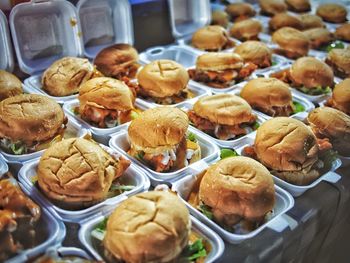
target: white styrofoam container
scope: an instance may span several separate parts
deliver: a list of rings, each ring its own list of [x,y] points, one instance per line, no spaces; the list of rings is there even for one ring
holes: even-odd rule
[[[12,72],[14,67],[14,60],[13,56],[12,47],[8,25],[8,22],[6,17],[4,13],[0,10],[0,54],[2,54],[2,56],[0,62],[0,69],[5,70],[9,72]]]

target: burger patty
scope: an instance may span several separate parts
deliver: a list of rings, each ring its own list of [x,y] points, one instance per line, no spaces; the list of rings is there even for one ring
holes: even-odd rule
[[[150,96],[144,88],[141,87],[143,86],[139,86],[137,93],[138,95],[139,96],[145,99],[149,99],[153,101],[158,104],[165,105],[171,105],[179,103],[185,101],[185,100],[193,98],[195,95],[190,91],[187,88],[181,91],[177,94],[171,96],[163,97],[156,97]]]
[[[282,56],[292,59],[296,59],[304,56],[304,54],[301,54],[297,52],[289,50],[281,49],[282,48],[277,48],[273,50],[274,52],[275,53]]]
[[[326,58],[325,62],[332,68],[335,75],[341,78],[346,79],[344,78],[349,78],[350,76],[350,69],[348,73],[343,69],[339,67],[328,58]]]
[[[294,113],[294,109],[293,109],[292,105],[288,104],[290,105],[280,106],[273,106],[269,108],[253,107],[262,112],[263,112],[268,115],[274,117],[281,117],[283,116],[288,117]]]
[[[222,47],[214,49],[205,49],[205,51],[212,52],[218,52],[222,50],[229,49],[235,47],[236,43],[234,41],[227,37],[227,41],[226,42]]]

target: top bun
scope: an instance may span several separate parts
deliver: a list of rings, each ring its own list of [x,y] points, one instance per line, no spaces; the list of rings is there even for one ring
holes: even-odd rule
[[[14,75],[6,71],[2,70],[0,70],[0,101],[1,101],[7,98],[22,94],[23,92],[22,86],[22,82]]]
[[[226,31],[223,27],[215,25],[211,25],[213,26],[208,26],[201,28],[194,33],[192,37],[192,45],[197,48],[203,50],[214,50],[212,51],[224,49],[222,48],[227,44],[229,40]]]
[[[272,58],[272,52],[270,48],[264,43],[259,41],[246,41],[235,48],[234,52],[238,54],[243,58],[244,62],[250,62],[256,65],[260,68],[268,66],[271,62]]]
[[[337,84],[333,90],[332,96],[333,106],[338,109],[344,112],[350,116],[350,78],[348,78]]]
[[[211,25],[218,25],[224,27],[226,27],[228,25],[229,19],[228,14],[226,12],[219,10],[216,10],[212,11],[211,21]]]
[[[333,34],[328,30],[325,28],[312,28],[314,29],[309,29],[303,32],[308,39],[309,39],[311,46],[311,48],[316,49],[318,49],[323,46],[328,44],[334,40]]]
[[[132,46],[128,44],[117,44],[110,46],[103,49],[99,52],[94,60],[94,65],[95,63],[97,69],[104,75],[108,77],[120,78],[124,76],[130,77],[134,77],[136,73],[136,69],[134,72],[129,72],[129,67],[138,61],[138,53],[136,49]]]
[[[305,30],[313,28],[321,28],[325,27],[325,26],[322,20],[319,16],[310,14],[302,14],[304,15],[300,15],[299,17],[301,21],[303,26],[303,30]]]
[[[256,13],[252,5],[248,3],[234,3],[227,5],[227,6],[225,10],[230,16],[232,21],[233,21],[246,18],[255,16]]]
[[[283,0],[259,0],[260,7],[261,9],[261,13],[270,16],[272,16],[278,13],[282,13],[287,11],[287,6]]]
[[[289,10],[295,12],[307,12],[311,10],[311,5],[309,0],[285,0],[285,4],[286,3]]]
[[[249,104],[243,99],[235,95],[227,94],[218,94],[214,95],[208,96],[200,98],[194,105],[193,109],[196,114],[201,117],[209,120],[214,123],[225,125],[234,125],[242,123],[251,121],[252,110]]]
[[[333,23],[342,23],[346,21],[347,13],[347,11],[345,7],[339,4],[331,3],[327,3],[325,4],[321,4],[317,9],[316,14],[322,18],[325,21]]]
[[[319,86],[324,87],[333,87],[334,83],[334,77],[332,69],[324,62],[312,57],[302,57],[295,61],[290,69],[290,75],[293,80],[297,85],[301,85],[308,88],[314,88]]]
[[[337,39],[345,41],[350,42],[350,23],[346,23],[348,24],[344,24],[338,27],[335,32],[335,36]]]
[[[137,76],[138,82],[141,87],[142,91],[148,95],[154,97],[161,98],[177,94],[186,88],[189,80],[189,76],[185,68],[181,65],[171,60],[157,60],[148,64],[141,69]]]
[[[258,20],[252,19],[248,19],[234,23],[229,32],[231,36],[238,39],[242,41],[258,39],[258,34],[263,31],[263,29],[262,25]]]
[[[206,53],[197,57],[196,65],[196,69],[198,70],[207,71],[221,71],[229,69],[238,69],[242,68],[244,63],[242,58],[237,54],[232,53],[214,52],[209,52],[211,53]]]
[[[175,194],[164,191],[150,191],[133,196],[122,202],[114,211],[108,219],[105,238],[103,239],[104,246],[107,250],[116,260],[126,262],[171,262],[177,258],[188,243],[191,229],[191,223],[189,213],[185,205]]]
[[[53,138],[61,128],[65,121],[65,116],[63,111],[59,104],[54,100],[42,95],[30,94],[23,94],[8,98],[0,102],[0,138],[8,138],[15,142],[18,141],[23,141],[30,145],[33,141],[40,142]]]
[[[285,27],[289,27],[301,30],[303,29],[303,26],[301,21],[297,16],[291,15],[287,13],[278,13],[271,18],[269,22],[269,27],[271,31],[275,31],[281,28]]]
[[[132,121],[128,129],[129,138],[132,145],[135,149],[153,153],[155,148],[159,148],[168,149],[172,148],[179,143],[184,137],[189,125],[189,121],[186,113],[177,108],[169,107],[156,107],[158,108],[149,109],[145,111],[136,119]]]
[[[348,48],[346,49],[332,49],[328,54],[327,59],[327,63],[329,63],[332,67],[336,75],[340,77],[345,78],[350,77],[350,49]]]
[[[43,89],[48,93],[53,96],[66,96],[71,95],[78,92],[79,86],[85,82],[93,77],[95,72],[93,67],[91,63],[87,59],[72,57],[65,57],[56,61],[43,73],[42,80]]]

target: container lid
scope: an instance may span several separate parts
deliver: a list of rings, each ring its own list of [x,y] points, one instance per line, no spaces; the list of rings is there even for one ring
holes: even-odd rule
[[[14,64],[14,60],[13,56],[11,43],[7,19],[4,13],[0,10],[0,54],[2,54],[2,56],[0,62],[0,69],[6,70],[7,71],[12,72]]]
[[[184,37],[192,34],[200,28],[205,26],[209,24],[211,20],[211,8],[209,0],[168,0],[169,7],[172,32],[173,35],[176,39]]]
[[[108,46],[118,43],[126,43],[132,45],[134,40],[131,8],[128,0],[80,0],[77,4],[77,10],[81,26],[84,45],[84,55],[89,58],[94,58],[100,50]]]
[[[46,69],[55,61],[66,56],[82,56],[83,52],[82,40],[80,28],[75,7],[70,2],[63,0],[32,0],[31,2],[19,4],[14,7],[10,14],[10,25],[14,45],[18,60],[19,66],[23,72],[30,74],[38,73]]]

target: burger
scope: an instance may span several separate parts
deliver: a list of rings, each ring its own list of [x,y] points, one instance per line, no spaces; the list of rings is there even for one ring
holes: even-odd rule
[[[256,11],[255,11],[253,6],[252,5],[248,3],[241,2],[239,3],[234,3],[227,5],[226,9],[225,10],[229,15],[231,19],[231,21],[235,22],[245,20],[243,19],[247,19],[256,15]]]
[[[42,80],[42,88],[50,95],[58,97],[71,95],[77,93],[81,84],[92,78],[101,75],[95,69],[93,65],[87,59],[72,57],[65,57],[56,61],[43,73]]]
[[[141,69],[137,76],[138,86],[137,94],[143,98],[151,100],[158,104],[166,105],[178,103],[195,96],[186,88],[189,80],[189,76],[185,68],[181,65],[171,60],[157,60],[148,64]]]
[[[339,4],[333,3],[325,3],[327,4],[322,4],[317,8],[316,13],[317,15],[321,17],[324,21],[332,23],[342,23],[346,21],[347,19],[347,11],[345,7]]]
[[[116,79],[105,77],[99,77],[87,81],[79,88],[79,113],[82,119],[100,128],[111,128],[130,121],[139,115],[134,105],[135,97],[131,89],[123,82]]]
[[[326,106],[332,107],[341,111],[345,113],[350,116],[350,78],[348,78],[337,84],[333,90],[332,95],[332,97],[327,101]]]
[[[273,180],[269,171],[260,163],[250,158],[241,156],[237,156],[223,159],[208,168],[202,178],[199,188],[199,193],[200,207],[204,207],[211,212],[215,221],[226,229],[234,232],[238,229],[237,224],[243,226],[249,226],[253,225],[252,229],[242,229],[247,230],[252,230],[257,227],[265,221],[267,215],[272,212],[275,204],[275,192]]]
[[[211,21],[211,25],[216,25],[221,26],[225,28],[227,27],[229,21],[229,17],[227,13],[223,11],[219,10],[214,10],[216,11],[212,11]]]
[[[54,144],[46,150],[40,159],[37,170],[38,182],[38,186],[45,195],[57,205],[63,208],[71,210],[84,208],[93,205],[106,199],[113,181],[122,176],[124,172],[130,165],[129,161],[120,156],[109,154],[96,143],[90,140],[82,138],[70,138]]]
[[[295,88],[308,95],[316,95],[329,94],[334,85],[334,77],[332,69],[325,63],[315,58],[311,57],[303,57],[298,59],[292,64],[291,68],[284,71],[271,74],[270,76],[277,78],[285,82],[289,83],[291,87]]]
[[[337,28],[335,32],[335,37],[336,39],[348,42],[350,42],[350,26],[349,22],[338,27]]]
[[[198,49],[207,51],[214,52],[234,47],[235,45],[234,41],[231,40],[228,36],[226,31],[223,27],[216,25],[210,25],[212,26],[207,26],[202,28],[198,30],[193,34],[191,42],[193,47],[198,48]]]
[[[341,78],[346,78],[350,77],[350,48],[346,48],[348,49],[333,49],[329,52],[325,61],[333,70],[335,75]]]
[[[23,92],[22,86],[22,82],[14,75],[6,71],[2,70],[0,70],[0,101],[1,101],[7,98],[22,94]]]
[[[234,139],[252,132],[258,124],[257,122],[257,116],[253,113],[251,108],[245,100],[235,95],[227,94],[215,94],[217,95],[206,96],[201,98],[194,104],[193,109],[188,112],[189,119],[196,128],[212,136],[221,140],[227,140]]]
[[[253,40],[258,40],[258,34],[262,32],[263,28],[260,22],[256,20],[252,19],[247,19],[242,21],[234,23],[229,32],[231,36],[242,41]]]
[[[262,112],[268,115],[273,117],[280,116],[290,116],[295,112],[295,108],[293,104],[291,92],[288,85],[281,81],[277,79],[273,78],[255,78],[257,79],[250,80],[243,88],[240,93],[240,96],[249,103],[252,108]]]
[[[283,117],[276,117],[264,122],[257,130],[254,146],[249,146],[244,149],[244,154],[255,158],[269,169],[272,174],[289,183],[296,185],[308,185],[318,178],[326,171],[329,167],[321,157],[325,153],[331,149],[332,145],[326,140],[317,140],[311,129],[302,122],[293,118]]]
[[[247,41],[235,47],[234,53],[235,53],[241,56],[245,63],[251,63],[257,66],[257,68],[264,68],[272,66],[272,52],[270,48],[264,43],[259,41]]]
[[[296,12],[300,13],[305,12],[309,12],[311,9],[311,5],[309,0],[285,0],[286,5],[287,5],[289,11]]]
[[[65,116],[61,107],[54,100],[42,95],[24,94],[8,98],[0,102],[0,146],[3,151],[10,154],[20,155],[35,152],[46,148],[52,143],[62,139],[66,126],[68,120]]]
[[[272,38],[272,42],[276,43],[280,47],[274,50],[276,53],[289,58],[294,59],[305,56],[308,54],[310,43],[307,37],[300,31],[296,29],[289,27],[283,27],[273,33]]]
[[[208,53],[198,56],[196,62],[196,69],[188,69],[188,74],[192,80],[203,83],[211,87],[216,88],[226,88],[245,79],[251,75],[251,74],[257,67],[253,64],[249,62],[245,64],[243,60],[238,54],[232,53],[215,53],[211,52],[213,53]]]
[[[310,29],[313,28],[323,28],[325,27],[325,23],[324,25],[322,18],[318,17],[320,16],[309,14],[302,14],[304,15],[300,15],[299,17],[302,23],[303,29],[304,30]]]
[[[140,65],[137,63],[138,59],[138,53],[136,49],[132,46],[128,44],[117,44],[110,46],[103,49],[98,53],[94,60],[94,63],[97,69],[104,75],[108,77],[112,77],[121,80],[125,77],[130,78],[134,78],[138,69]]]
[[[272,16],[278,13],[283,13],[287,11],[287,6],[283,0],[259,0],[259,3],[261,11],[260,11],[262,15],[271,16]]]
[[[304,31],[305,36],[309,39],[310,43],[312,49],[321,49],[326,47],[335,40],[332,33],[330,32],[325,28],[312,28],[314,29],[309,29]]]
[[[191,227],[190,215],[185,205],[175,194],[164,191],[150,191],[133,196],[122,202],[114,211],[108,219],[107,223],[106,232],[103,242],[106,257],[111,262],[175,262],[189,242]]]
[[[301,30],[303,29],[303,26],[301,21],[297,16],[291,15],[287,13],[278,13],[271,18],[269,22],[269,28],[272,32],[284,27],[289,27]]]
[[[308,116],[307,120],[313,131],[318,138],[322,139],[326,138],[330,140],[331,144],[333,145],[333,149],[337,151],[340,155],[345,156],[350,156],[350,116],[336,109],[328,107],[322,107],[314,109]]]
[[[197,161],[201,158],[201,149],[196,139],[194,134],[187,133],[189,123],[187,115],[179,109],[170,107],[157,107],[145,111],[136,119],[132,121],[128,129],[130,147],[129,154],[142,162],[152,169],[157,172],[162,172],[175,171],[187,166],[187,165]]]

